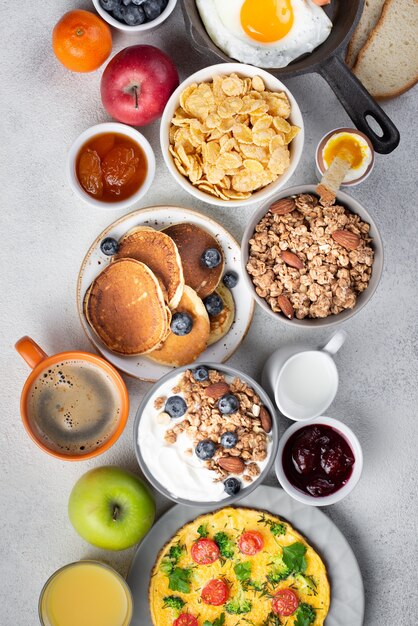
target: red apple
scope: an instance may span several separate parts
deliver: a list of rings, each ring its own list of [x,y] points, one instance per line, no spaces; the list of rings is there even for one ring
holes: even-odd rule
[[[108,64],[103,73],[101,83],[101,94],[102,102],[108,114],[120,122],[136,126],[143,126],[152,122],[160,117],[169,98],[179,83],[178,73],[175,65],[165,53],[156,47],[148,45],[135,45],[126,48],[114,56]]]

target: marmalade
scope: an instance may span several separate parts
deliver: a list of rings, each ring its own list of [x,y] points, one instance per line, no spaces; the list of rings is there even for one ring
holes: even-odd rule
[[[92,197],[105,202],[117,202],[128,198],[137,192],[144,182],[147,172],[147,159],[141,147],[132,139],[124,135],[116,133],[105,133],[93,137],[82,146],[76,159],[76,171],[78,180],[85,191]]]

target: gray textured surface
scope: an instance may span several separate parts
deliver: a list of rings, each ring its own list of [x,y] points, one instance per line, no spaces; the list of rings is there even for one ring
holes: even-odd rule
[[[63,175],[66,153],[72,140],[88,126],[107,119],[99,98],[100,71],[87,75],[71,74],[59,65],[50,51],[50,35],[53,24],[72,4],[67,0],[47,0],[41,3],[5,3],[0,10],[2,35],[1,84],[1,207],[0,218],[1,298],[0,323],[1,341],[0,366],[1,446],[0,465],[2,505],[0,577],[2,588],[0,624],[18,626],[37,625],[37,597],[44,581],[57,567],[79,558],[98,557],[126,573],[132,552],[113,554],[93,549],[77,537],[68,520],[66,510],[69,492],[76,479],[92,466],[116,463],[137,470],[132,444],[132,426],[135,409],[148,384],[127,380],[132,399],[132,414],[125,433],[113,449],[95,461],[73,464],[58,462],[39,451],[27,438],[19,418],[19,393],[29,369],[13,350],[14,341],[27,332],[50,353],[73,348],[90,349],[77,318],[75,295],[76,276],[83,256],[94,237],[121,213],[92,210],[74,198]],[[418,430],[416,415],[417,344],[416,325],[416,199],[412,154],[416,144],[417,90],[384,105],[401,131],[402,143],[393,155],[379,156],[372,176],[352,193],[374,214],[385,242],[386,264],[380,288],[365,310],[344,325],[350,338],[337,358],[341,376],[340,391],[329,413],[345,421],[356,431],[364,447],[365,462],[364,475],[358,487],[346,500],[326,511],[347,536],[358,558],[364,577],[367,598],[366,625],[410,626],[416,622],[415,563],[410,554],[417,537],[416,516],[416,446]],[[314,75],[287,81],[305,116],[307,141],[303,160],[290,185],[314,181],[314,147],[324,132],[350,122],[323,79]],[[269,351],[287,342],[305,338],[314,346],[326,341],[327,332],[300,332],[274,322],[257,309],[251,332],[230,363],[258,377]],[[156,181],[141,206],[167,202],[196,207],[224,223],[239,238],[252,209],[225,210],[196,203],[173,182],[162,162],[158,144],[158,123],[144,130],[156,151],[158,166]],[[169,52],[185,77],[207,62],[194,53],[183,32],[179,6],[169,21],[159,30],[140,39],[116,34],[114,52],[137,41],[155,43]],[[168,505],[159,501],[160,512]]]

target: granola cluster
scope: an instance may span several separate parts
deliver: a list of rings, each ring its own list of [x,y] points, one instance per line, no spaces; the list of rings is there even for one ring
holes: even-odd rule
[[[207,468],[216,472],[215,482],[222,481],[232,474],[239,474],[245,483],[251,483],[260,473],[259,463],[267,458],[270,437],[263,427],[262,416],[268,414],[256,392],[248,385],[237,377],[230,383],[226,383],[225,375],[215,370],[209,370],[209,379],[200,383],[195,380],[190,369],[183,373],[179,384],[172,389],[175,394],[183,393],[188,409],[183,419],[165,432],[165,442],[170,445],[177,441],[177,437],[184,433],[190,438],[191,447],[184,453],[192,457],[196,445],[201,441],[209,439],[217,445],[214,456],[204,463]],[[239,409],[234,413],[227,415],[221,413],[217,406],[219,397],[215,391],[219,383],[228,386],[228,393],[234,394],[239,402]],[[234,432],[237,436],[236,446],[226,449],[221,444],[221,435],[226,432]],[[166,398],[162,396],[155,400],[154,406],[159,409],[164,405]]]
[[[372,273],[373,255],[368,224],[342,206],[322,206],[317,197],[306,193],[294,197],[294,208],[284,214],[269,211],[256,226],[254,234],[249,243],[250,251],[247,270],[255,286],[256,293],[267,301],[274,312],[283,312],[288,318],[324,318],[355,306],[358,295],[367,288]],[[357,239],[356,246],[347,247],[336,241],[336,230],[340,235],[340,240],[344,242],[344,237]],[[292,259],[296,254],[298,258],[300,267],[292,266]]]

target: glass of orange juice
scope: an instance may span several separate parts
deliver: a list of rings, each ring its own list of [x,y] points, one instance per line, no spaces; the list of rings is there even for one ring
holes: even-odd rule
[[[112,568],[102,563],[90,559],[69,564],[56,571],[48,580],[42,590],[39,601],[39,615],[42,626],[129,626],[131,620],[133,603],[130,589],[124,579]]]

